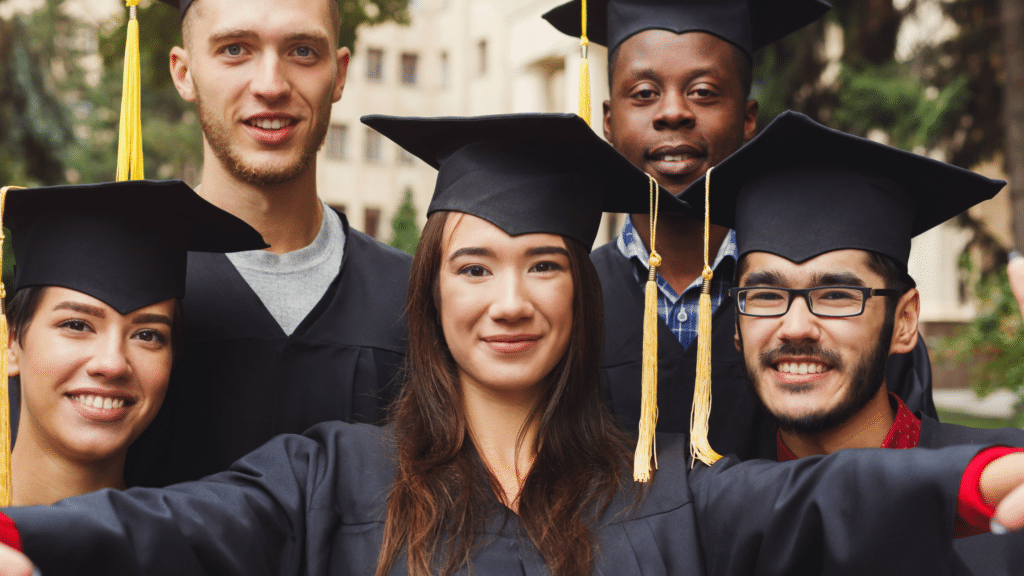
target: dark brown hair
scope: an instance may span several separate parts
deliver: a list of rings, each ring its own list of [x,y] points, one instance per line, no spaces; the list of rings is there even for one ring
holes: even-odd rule
[[[377,575],[387,575],[403,552],[407,555],[409,575],[449,574],[469,564],[488,515],[504,511],[494,492],[501,493],[497,479],[481,464],[469,444],[456,368],[441,331],[438,292],[447,211],[429,216],[413,261],[408,299],[409,340],[404,388],[391,414],[397,442],[398,472],[388,503],[383,540]],[[565,237],[573,283],[573,329],[565,355],[552,371],[546,398],[536,409],[540,423],[536,459],[523,484],[517,507],[521,525],[555,576],[582,576],[592,573],[595,541],[590,523],[606,507],[630,465],[630,450],[624,435],[616,428],[600,397],[599,370],[604,323],[600,284],[586,247]]]

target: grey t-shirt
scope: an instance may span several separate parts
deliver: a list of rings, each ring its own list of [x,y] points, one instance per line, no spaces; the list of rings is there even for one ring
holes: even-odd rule
[[[290,335],[322,297],[338,273],[344,252],[345,236],[340,217],[324,203],[322,224],[317,236],[311,244],[298,250],[282,254],[259,250],[231,253],[226,255],[266,307],[285,333]]]

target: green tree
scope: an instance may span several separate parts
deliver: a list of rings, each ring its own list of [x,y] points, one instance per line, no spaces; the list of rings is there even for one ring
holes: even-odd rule
[[[412,190],[407,188],[402,202],[391,221],[392,235],[390,245],[411,254],[415,252],[419,239],[420,232],[416,223],[416,209],[414,203]]]

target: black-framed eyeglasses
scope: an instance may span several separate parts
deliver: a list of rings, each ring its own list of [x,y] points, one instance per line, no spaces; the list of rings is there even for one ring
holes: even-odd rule
[[[857,316],[863,313],[866,300],[873,296],[900,296],[900,291],[893,289],[875,289],[866,287],[844,286],[826,286],[803,289],[793,289],[774,287],[755,286],[751,287],[733,287],[727,293],[735,299],[738,311],[741,315],[760,317],[772,317],[785,315],[791,307],[794,296],[804,298],[811,313],[820,317],[836,318]]]

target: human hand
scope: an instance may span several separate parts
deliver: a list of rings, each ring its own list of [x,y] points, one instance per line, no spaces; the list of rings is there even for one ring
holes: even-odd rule
[[[0,576],[33,576],[38,574],[30,560],[22,553],[4,544],[0,543]]]
[[[1024,526],[1024,453],[1019,452],[1004,456],[992,461],[983,471],[979,483],[982,496],[987,504],[995,507],[995,511],[993,531],[1000,532],[1000,528],[1007,530],[1021,530]]]

